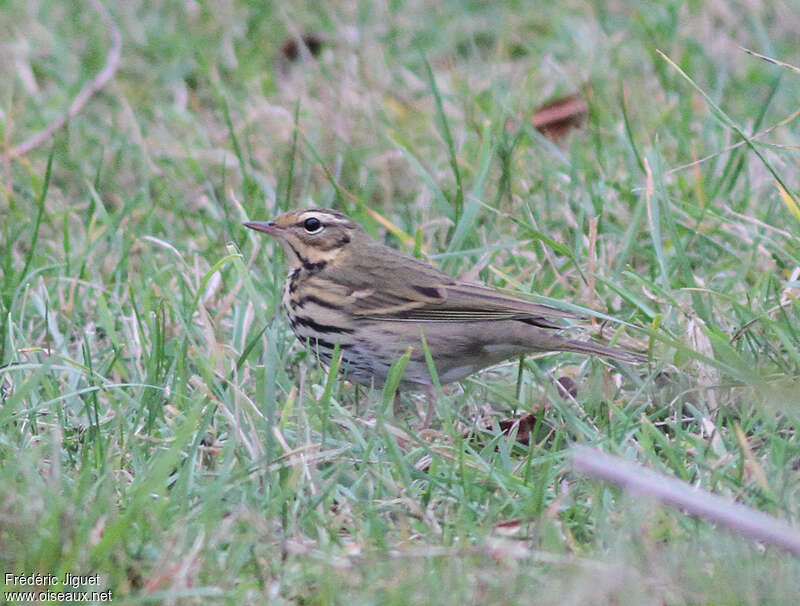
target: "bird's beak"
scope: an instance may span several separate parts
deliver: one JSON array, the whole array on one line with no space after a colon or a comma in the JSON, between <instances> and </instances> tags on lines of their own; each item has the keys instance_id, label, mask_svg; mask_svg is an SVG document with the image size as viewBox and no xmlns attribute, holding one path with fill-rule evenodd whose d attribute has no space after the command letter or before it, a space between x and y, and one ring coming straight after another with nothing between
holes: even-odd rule
<instances>
[{"instance_id":1,"label":"bird's beak","mask_svg":"<svg viewBox=\"0 0 800 606\"><path fill-rule=\"evenodd\" d=\"M243 225L251 229L262 232L272 235L276 235L281 228L275 223L271 221L257 221L253 222L244 222Z\"/></svg>"}]
</instances>

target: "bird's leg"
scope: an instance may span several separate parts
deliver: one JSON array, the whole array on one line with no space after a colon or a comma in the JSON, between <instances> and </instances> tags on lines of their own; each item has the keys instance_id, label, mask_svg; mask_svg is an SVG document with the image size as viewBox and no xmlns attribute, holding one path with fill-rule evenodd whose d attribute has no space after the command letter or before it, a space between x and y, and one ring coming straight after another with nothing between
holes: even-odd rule
<instances>
[{"instance_id":1,"label":"bird's leg","mask_svg":"<svg viewBox=\"0 0 800 606\"><path fill-rule=\"evenodd\" d=\"M357 417L361 417L360 410L360 406L362 394L361 393L361 387L358 383L354 384L355 394L355 407L356 405L355 416Z\"/></svg>"},{"instance_id":2,"label":"bird's leg","mask_svg":"<svg viewBox=\"0 0 800 606\"><path fill-rule=\"evenodd\" d=\"M424 391L427 402L427 408L423 423L423 428L428 428L433 416L436 411L436 407L437 399L434 387L431 385L425 387Z\"/></svg>"},{"instance_id":3,"label":"bird's leg","mask_svg":"<svg viewBox=\"0 0 800 606\"><path fill-rule=\"evenodd\" d=\"M400 394L399 390L395 392L393 403L393 416L395 419L399 418L401 410L401 401Z\"/></svg>"}]
</instances>

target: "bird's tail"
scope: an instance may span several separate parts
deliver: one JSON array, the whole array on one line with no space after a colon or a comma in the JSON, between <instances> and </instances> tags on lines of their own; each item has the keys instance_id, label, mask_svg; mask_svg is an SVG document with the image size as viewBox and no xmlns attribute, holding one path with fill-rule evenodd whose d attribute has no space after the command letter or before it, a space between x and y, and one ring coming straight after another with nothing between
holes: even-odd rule
<instances>
[{"instance_id":1,"label":"bird's tail","mask_svg":"<svg viewBox=\"0 0 800 606\"><path fill-rule=\"evenodd\" d=\"M642 355L617 348L607 347L588 342L577 340L566 340L563 344L563 351L567 351L607 357L623 362L633 364L639 364L647 362L647 357Z\"/></svg>"}]
</instances>

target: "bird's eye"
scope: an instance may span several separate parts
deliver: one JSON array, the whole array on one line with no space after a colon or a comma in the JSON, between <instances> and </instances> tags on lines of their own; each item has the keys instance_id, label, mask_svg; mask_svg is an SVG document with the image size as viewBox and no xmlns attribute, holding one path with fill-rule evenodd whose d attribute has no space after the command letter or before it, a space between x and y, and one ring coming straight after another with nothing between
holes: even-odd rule
<instances>
[{"instance_id":1,"label":"bird's eye","mask_svg":"<svg viewBox=\"0 0 800 606\"><path fill-rule=\"evenodd\" d=\"M304 221L304 228L308 233L312 234L320 232L323 228L323 224L318 218L314 217L310 217Z\"/></svg>"}]
</instances>

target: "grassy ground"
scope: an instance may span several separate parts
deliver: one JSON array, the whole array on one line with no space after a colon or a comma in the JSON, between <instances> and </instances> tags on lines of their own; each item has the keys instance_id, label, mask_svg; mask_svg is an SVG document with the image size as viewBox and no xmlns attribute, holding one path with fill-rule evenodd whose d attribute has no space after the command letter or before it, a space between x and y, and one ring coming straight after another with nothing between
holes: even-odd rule
<instances>
[{"instance_id":1,"label":"grassy ground","mask_svg":"<svg viewBox=\"0 0 800 606\"><path fill-rule=\"evenodd\" d=\"M788 604L800 590L800 565L791 557L572 472L568 452L574 442L597 446L796 524L800 514L798 421L800 210L777 184L798 193L798 121L789 120L800 97L800 74L746 55L740 45L798 66L798 3L660 2L639 13L637 3L438 2L261 3L172 1L108 3L112 25L89 2L0 2L0 122L4 144L0 196L0 568L4 574L96 574L117 603L490 604L533 602L544 604ZM586 306L636 326L606 324L602 337L652 354L650 367L624 368L568 354L513 361L474 377L440 397L440 419L429 432L414 432L416 396L403 396L408 410L394 419L383 398L328 375L294 339L278 307L286 264L274 243L239 224L311 204L345 209L377 237L408 251L421 247L449 273ZM530 123L536 106L592 85L584 125L555 143L541 136ZM81 88L103 70L115 27L122 33L121 60L113 77L50 139L22 155L12 150L63 113ZM527 411L538 419L530 445L520 445L499 430L499 420ZM306 31L322 38L316 59L287 60L280 46ZM561 376L574 379L578 396L565 399L553 385ZM735 144L773 127L750 146Z\"/></svg>"}]
</instances>

